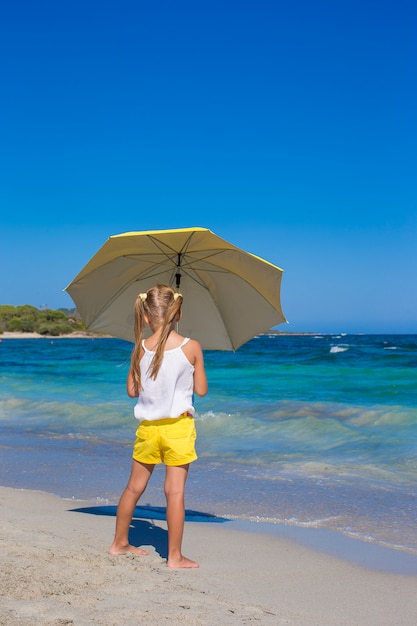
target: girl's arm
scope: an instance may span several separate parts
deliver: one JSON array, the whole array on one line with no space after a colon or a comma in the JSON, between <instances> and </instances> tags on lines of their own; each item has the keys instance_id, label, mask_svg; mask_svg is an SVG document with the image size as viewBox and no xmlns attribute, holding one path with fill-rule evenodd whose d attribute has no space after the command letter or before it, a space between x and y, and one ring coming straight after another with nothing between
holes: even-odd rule
<instances>
[{"instance_id":1,"label":"girl's arm","mask_svg":"<svg viewBox=\"0 0 417 626\"><path fill-rule=\"evenodd\" d=\"M138 397L139 394L135 388L134 381L131 370L130 368L127 378L126 385L127 395L132 398Z\"/></svg>"},{"instance_id":2,"label":"girl's arm","mask_svg":"<svg viewBox=\"0 0 417 626\"><path fill-rule=\"evenodd\" d=\"M204 364L203 352L199 343L194 340L190 340L184 347L189 349L191 354L192 359L190 359L194 366L194 392L201 397L206 395L208 391L208 384Z\"/></svg>"}]
</instances>

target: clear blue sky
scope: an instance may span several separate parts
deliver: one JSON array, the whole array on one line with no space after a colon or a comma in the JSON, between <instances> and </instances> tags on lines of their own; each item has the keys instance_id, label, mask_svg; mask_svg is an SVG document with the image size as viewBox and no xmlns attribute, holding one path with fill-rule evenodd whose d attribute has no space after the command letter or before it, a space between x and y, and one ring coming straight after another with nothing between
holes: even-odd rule
<instances>
[{"instance_id":1,"label":"clear blue sky","mask_svg":"<svg viewBox=\"0 0 417 626\"><path fill-rule=\"evenodd\" d=\"M282 306L290 323L279 328L289 331L344 332L417 332L417 4L411 0L245 1L212 0L106 1L73 0L69 2L17 0L3 5L0 23L0 123L1 127L0 176L1 229L0 238L0 304L65 307L74 305L63 289L110 235L135 230L204 226L239 246L284 268Z\"/></svg>"}]
</instances>

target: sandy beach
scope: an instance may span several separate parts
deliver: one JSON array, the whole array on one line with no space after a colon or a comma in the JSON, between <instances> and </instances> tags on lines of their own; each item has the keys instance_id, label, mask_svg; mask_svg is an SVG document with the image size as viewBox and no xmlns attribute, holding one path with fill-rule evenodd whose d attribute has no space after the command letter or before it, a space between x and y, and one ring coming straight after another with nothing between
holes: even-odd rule
<instances>
[{"instance_id":1,"label":"sandy beach","mask_svg":"<svg viewBox=\"0 0 417 626\"><path fill-rule=\"evenodd\" d=\"M1 568L1 603L0 624L5 626L64 625L132 625L180 624L212 626L219 624L259 624L272 625L287 624L300 626L371 625L413 626L417 623L416 576L395 574L365 568L273 535L236 530L231 523L185 522L184 553L200 562L199 570L169 570L165 565L166 525L164 520L133 519L131 539L150 548L148 557L110 557L107 552L114 530L113 515L95 514L94 504L82 501L61 499L41 492L0 488Z\"/></svg>"}]
</instances>

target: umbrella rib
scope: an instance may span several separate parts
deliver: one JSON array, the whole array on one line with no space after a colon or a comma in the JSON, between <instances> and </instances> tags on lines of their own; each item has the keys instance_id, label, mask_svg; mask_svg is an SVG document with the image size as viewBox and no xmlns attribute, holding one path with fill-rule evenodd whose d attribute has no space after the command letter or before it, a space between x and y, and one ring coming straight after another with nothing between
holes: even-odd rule
<instances>
[{"instance_id":1,"label":"umbrella rib","mask_svg":"<svg viewBox=\"0 0 417 626\"><path fill-rule=\"evenodd\" d=\"M225 248L214 251L208 252L203 256L193 257L191 253L178 252L165 244L164 245L172 250L173 256L171 256L159 245L160 243L156 238L149 236L153 241L160 252L172 265L172 273L178 269L177 260L178 254L184 255L181 260L180 268L188 277L204 288L204 283L191 274L189 270L198 273L198 270L193 268L193 263L206 261L210 265L210 258L229 250ZM210 266L212 267L203 268L206 273L235 274L233 270ZM146 278L150 278L154 276L158 276L159 272L147 274L146 272L134 280L140 280ZM241 276L241 279L253 288L264 297L265 297L256 285ZM142 255L140 254L125 255L125 258L135 259L141 256L147 256L147 254ZM190 242L191 236L190 236L181 250L186 249ZM174 284L174 273L169 283ZM251 257L250 253L245 253Z\"/></svg>"},{"instance_id":2,"label":"umbrella rib","mask_svg":"<svg viewBox=\"0 0 417 626\"><path fill-rule=\"evenodd\" d=\"M204 256L199 256L193 257L192 253L178 252L171 248L173 255L172 257L164 250L160 247L156 246L167 260L171 262L173 267L177 267L177 258L179 254L182 256L180 268L182 269L187 266L192 267L192 263L205 261L226 251L226 249L223 249L208 253ZM137 259L141 257L147 257L149 253L146 252L142 253L135 253L123 255L124 258ZM227 272L231 272L231 270L226 270L222 268L217 269L212 271Z\"/></svg>"},{"instance_id":3,"label":"umbrella rib","mask_svg":"<svg viewBox=\"0 0 417 626\"><path fill-rule=\"evenodd\" d=\"M211 252L202 257L188 259L187 255L192 257L192 254L187 253L192 238L195 233L191 233L183 245L179 252L164 242L161 242L158 238L148 234L148 238L152 241L155 246L166 259L171 262L173 271L177 270L179 268L191 279L202 287L206 288L203 282L198 280L187 271L187 267L194 271L192 265L196 260L199 262L205 261L211 257L219 255L227 249L222 249ZM216 269L211 268L204 270L208 272L227 273L228 271L220 268ZM147 278L158 275L158 272L154 274L142 274L140 279ZM126 255L126 258L138 258L143 255L138 254ZM167 249L171 251L172 254L168 254ZM173 276L171 281L173 284ZM148 256L145 253L143 256ZM134 280L140 280L138 278Z\"/></svg>"},{"instance_id":4,"label":"umbrella rib","mask_svg":"<svg viewBox=\"0 0 417 626\"><path fill-rule=\"evenodd\" d=\"M203 256L198 256L194 258L191 253L184 252L190 245L191 235L182 248L180 253L166 244L163 245L172 251L172 256L161 246L159 240L154 237L149 236L162 255L172 264L172 272L176 271L179 267L188 277L204 288L204 283L192 276L190 270L197 273L199 271L192 266L196 262L205 262L210 263L209 259L228 250L225 248L207 253ZM213 273L225 274L229 273L234 274L232 270L219 267L211 267L204 268L204 272ZM161 272L149 273L144 272L141 276L133 280L131 284L136 280L142 280L145 278L151 278L158 275ZM142 256L148 256L147 253L142 254L138 253L124 256L127 258L136 259ZM177 265L179 253L182 257L180 266ZM172 273L171 284L174 282L174 275ZM247 282L242 276L242 280Z\"/></svg>"},{"instance_id":5,"label":"umbrella rib","mask_svg":"<svg viewBox=\"0 0 417 626\"><path fill-rule=\"evenodd\" d=\"M149 234L148 237L160 251L163 254L170 260L172 261L171 256L164 250L163 246L172 251L172 253L176 256L184 254L184 249L186 250L190 243L193 234L191 234L186 241L179 252L167 244L161 242L155 237Z\"/></svg>"}]
</instances>

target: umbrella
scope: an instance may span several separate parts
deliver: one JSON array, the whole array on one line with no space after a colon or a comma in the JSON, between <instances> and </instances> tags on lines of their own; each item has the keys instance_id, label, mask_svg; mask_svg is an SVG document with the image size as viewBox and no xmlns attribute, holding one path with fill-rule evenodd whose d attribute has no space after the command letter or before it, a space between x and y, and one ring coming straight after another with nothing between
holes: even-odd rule
<instances>
[{"instance_id":1,"label":"umbrella","mask_svg":"<svg viewBox=\"0 0 417 626\"><path fill-rule=\"evenodd\" d=\"M111 236L65 289L70 294L84 323L89 330L134 342L133 319L134 304L138 293L146 291L156 284L167 284L181 292L184 298L183 314L178 331L200 342L203 349L222 350L234 350L256 335L286 321L280 306L280 284L283 270L260 258L238 248L207 229L197 228L130 232Z\"/></svg>"}]
</instances>

